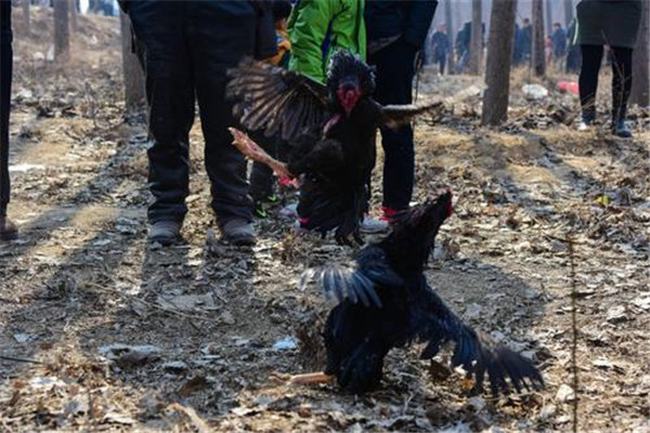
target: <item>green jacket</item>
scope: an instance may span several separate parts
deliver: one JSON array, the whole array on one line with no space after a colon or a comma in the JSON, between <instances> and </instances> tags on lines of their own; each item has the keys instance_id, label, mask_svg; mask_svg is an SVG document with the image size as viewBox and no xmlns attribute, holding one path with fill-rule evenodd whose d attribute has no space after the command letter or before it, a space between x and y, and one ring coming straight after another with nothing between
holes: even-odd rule
<instances>
[{"instance_id":1,"label":"green jacket","mask_svg":"<svg viewBox=\"0 0 650 433\"><path fill-rule=\"evenodd\" d=\"M337 49L344 49L359 55L362 59L366 60L366 33L364 19L364 0L299 0L290 17L288 25L292 49L292 54L288 68L306 75L324 84L326 77L326 72L330 57Z\"/></svg>"}]
</instances>

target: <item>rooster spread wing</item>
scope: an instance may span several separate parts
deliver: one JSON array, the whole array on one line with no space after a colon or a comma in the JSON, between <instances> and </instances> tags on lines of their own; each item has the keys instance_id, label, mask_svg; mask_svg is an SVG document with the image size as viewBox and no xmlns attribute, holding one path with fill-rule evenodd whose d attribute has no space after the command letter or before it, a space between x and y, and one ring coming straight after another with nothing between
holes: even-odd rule
<instances>
[{"instance_id":1,"label":"rooster spread wing","mask_svg":"<svg viewBox=\"0 0 650 433\"><path fill-rule=\"evenodd\" d=\"M531 361L503 346L490 347L489 342L481 339L473 329L464 323L453 313L424 281L416 301L411 303L411 311L410 318L412 329L412 333L416 339L428 343L420 356L424 359L429 359L436 355L443 344L451 342L455 345L451 362L453 367L460 366L475 378L477 389L481 389L486 372L489 378L491 390L495 395L500 392L507 393L510 387L508 383L519 392L524 387L528 389L530 385L534 388L542 387L544 383L540 374Z\"/></svg>"},{"instance_id":2,"label":"rooster spread wing","mask_svg":"<svg viewBox=\"0 0 650 433\"><path fill-rule=\"evenodd\" d=\"M228 71L229 81L226 92L227 97L234 101L233 114L245 128L252 131L263 129L268 137L280 132L283 139L292 142L300 135L321 126L329 116L327 101L327 90L325 86L303 75L245 57L238 66Z\"/></svg>"},{"instance_id":3,"label":"rooster spread wing","mask_svg":"<svg viewBox=\"0 0 650 433\"><path fill-rule=\"evenodd\" d=\"M354 304L360 303L367 307L382 308L382 303L376 291L376 287L400 287L404 285L404 281L387 263L384 251L379 248L367 248L361 252L355 268L349 268L338 265L329 265L314 269L310 269L304 272L300 284L302 289L311 280L316 280L327 298L334 298L338 303L347 300Z\"/></svg>"},{"instance_id":4,"label":"rooster spread wing","mask_svg":"<svg viewBox=\"0 0 650 433\"><path fill-rule=\"evenodd\" d=\"M417 105L413 104L403 105L389 105L381 106L380 124L395 129L408 123L415 117L429 112L433 113L441 111L444 107L443 102L434 102L429 104Z\"/></svg>"}]
</instances>

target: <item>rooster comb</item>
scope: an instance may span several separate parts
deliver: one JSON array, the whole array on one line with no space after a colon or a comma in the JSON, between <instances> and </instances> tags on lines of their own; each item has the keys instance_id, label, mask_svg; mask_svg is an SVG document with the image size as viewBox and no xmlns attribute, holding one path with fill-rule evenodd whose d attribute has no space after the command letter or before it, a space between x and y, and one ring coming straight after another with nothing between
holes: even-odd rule
<instances>
[{"instance_id":1,"label":"rooster comb","mask_svg":"<svg viewBox=\"0 0 650 433\"><path fill-rule=\"evenodd\" d=\"M354 76L358 77L361 87L362 92L367 95L373 94L375 89L375 68L365 63L360 57L345 50L338 50L331 57L328 69L327 78L327 86L335 88L340 80L348 76Z\"/></svg>"}]
</instances>

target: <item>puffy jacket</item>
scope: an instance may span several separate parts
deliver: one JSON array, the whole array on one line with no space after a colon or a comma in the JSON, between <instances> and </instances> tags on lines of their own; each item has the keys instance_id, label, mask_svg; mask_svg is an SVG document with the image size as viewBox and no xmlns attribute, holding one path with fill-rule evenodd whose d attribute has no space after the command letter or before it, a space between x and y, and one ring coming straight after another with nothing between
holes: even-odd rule
<instances>
[{"instance_id":1,"label":"puffy jacket","mask_svg":"<svg viewBox=\"0 0 650 433\"><path fill-rule=\"evenodd\" d=\"M302 73L319 82L325 83L327 66L333 52L339 49L344 49L359 55L362 59L366 59L366 34L363 16L364 12L364 0L299 0L293 10L288 23L292 52L289 62L289 69Z\"/></svg>"},{"instance_id":2,"label":"puffy jacket","mask_svg":"<svg viewBox=\"0 0 650 433\"><path fill-rule=\"evenodd\" d=\"M369 42L401 35L405 41L420 49L424 44L438 1L434 0L367 0L365 16Z\"/></svg>"}]
</instances>

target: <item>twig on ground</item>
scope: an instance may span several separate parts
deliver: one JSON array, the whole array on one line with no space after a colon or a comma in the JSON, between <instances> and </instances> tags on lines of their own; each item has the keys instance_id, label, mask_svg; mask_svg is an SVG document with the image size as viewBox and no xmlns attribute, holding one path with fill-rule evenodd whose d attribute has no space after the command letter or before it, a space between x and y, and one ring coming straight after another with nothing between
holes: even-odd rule
<instances>
[{"instance_id":1,"label":"twig on ground","mask_svg":"<svg viewBox=\"0 0 650 433\"><path fill-rule=\"evenodd\" d=\"M5 360L17 362L29 363L38 364L44 364L44 362L28 358L0 355L0 359Z\"/></svg>"}]
</instances>

